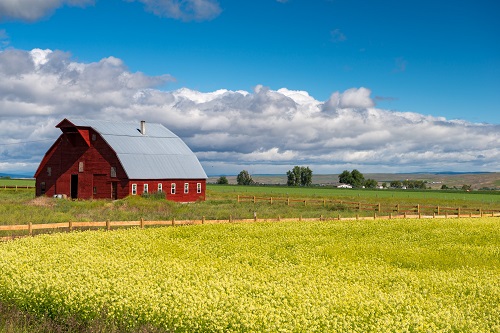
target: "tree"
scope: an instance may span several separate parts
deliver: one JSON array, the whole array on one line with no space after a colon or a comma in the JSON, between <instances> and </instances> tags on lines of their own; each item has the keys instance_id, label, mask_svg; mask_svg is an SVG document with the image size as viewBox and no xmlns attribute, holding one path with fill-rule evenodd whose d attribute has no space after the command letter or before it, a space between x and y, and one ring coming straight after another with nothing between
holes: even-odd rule
<instances>
[{"instance_id":1,"label":"tree","mask_svg":"<svg viewBox=\"0 0 500 333\"><path fill-rule=\"evenodd\" d=\"M351 173L351 174L353 181L352 185L356 187L362 187L364 184L365 180L363 174L356 169L354 169Z\"/></svg>"},{"instance_id":2,"label":"tree","mask_svg":"<svg viewBox=\"0 0 500 333\"><path fill-rule=\"evenodd\" d=\"M227 180L226 176L222 176L218 178L217 183L218 184L224 185L228 184L228 178Z\"/></svg>"},{"instance_id":3,"label":"tree","mask_svg":"<svg viewBox=\"0 0 500 333\"><path fill-rule=\"evenodd\" d=\"M391 181L390 183L390 187L393 188L402 188L403 186L402 182L398 180L394 181Z\"/></svg>"},{"instance_id":4,"label":"tree","mask_svg":"<svg viewBox=\"0 0 500 333\"><path fill-rule=\"evenodd\" d=\"M351 184L353 183L353 179L351 174L348 170L344 170L338 177L339 178L339 182L345 184Z\"/></svg>"},{"instance_id":5,"label":"tree","mask_svg":"<svg viewBox=\"0 0 500 333\"><path fill-rule=\"evenodd\" d=\"M312 170L308 167L302 167L296 166L291 170L287 171L287 185L290 186L297 186L299 185L303 186L307 186L311 185L312 181Z\"/></svg>"},{"instance_id":6,"label":"tree","mask_svg":"<svg viewBox=\"0 0 500 333\"><path fill-rule=\"evenodd\" d=\"M301 173L300 182L302 186L310 186L312 182L312 170L308 167L301 167Z\"/></svg>"},{"instance_id":7,"label":"tree","mask_svg":"<svg viewBox=\"0 0 500 333\"><path fill-rule=\"evenodd\" d=\"M254 184L254 182L248 171L244 170L243 170L238 174L237 179L237 184L240 185L250 185Z\"/></svg>"},{"instance_id":8,"label":"tree","mask_svg":"<svg viewBox=\"0 0 500 333\"><path fill-rule=\"evenodd\" d=\"M350 172L348 170L344 170L338 177L339 177L339 182L342 183L351 185L355 187L360 187L364 186L365 180L363 174L356 169L355 169Z\"/></svg>"},{"instance_id":9,"label":"tree","mask_svg":"<svg viewBox=\"0 0 500 333\"><path fill-rule=\"evenodd\" d=\"M364 182L364 186L367 188L376 188L378 184L378 182L376 180L372 179L368 179Z\"/></svg>"}]
</instances>

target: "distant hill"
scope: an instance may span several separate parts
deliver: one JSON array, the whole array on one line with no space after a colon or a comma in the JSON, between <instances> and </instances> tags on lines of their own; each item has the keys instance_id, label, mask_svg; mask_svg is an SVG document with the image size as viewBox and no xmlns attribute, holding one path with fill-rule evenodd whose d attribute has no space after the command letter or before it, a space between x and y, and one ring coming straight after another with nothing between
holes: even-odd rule
<instances>
[{"instance_id":1,"label":"distant hill","mask_svg":"<svg viewBox=\"0 0 500 333\"><path fill-rule=\"evenodd\" d=\"M33 174L23 173L0 173L0 178L4 178L9 177L14 179L21 178L33 178L34 172Z\"/></svg>"},{"instance_id":2,"label":"distant hill","mask_svg":"<svg viewBox=\"0 0 500 333\"><path fill-rule=\"evenodd\" d=\"M363 173L366 179L373 179L380 183L384 182L388 183L399 180L420 180L427 181L429 186L434 189L440 189L443 184L451 188L456 187L460 188L464 185L470 185L472 189L479 189L486 188L495 189L500 189L500 172L435 172L433 173ZM257 183L273 185L286 185L287 181L286 175L272 174L274 175L252 175L252 179ZM338 185L338 174L313 174L313 184L317 185L334 186ZM236 184L236 176L226 176L230 184ZM208 177L208 183L215 183L219 177Z\"/></svg>"}]
</instances>

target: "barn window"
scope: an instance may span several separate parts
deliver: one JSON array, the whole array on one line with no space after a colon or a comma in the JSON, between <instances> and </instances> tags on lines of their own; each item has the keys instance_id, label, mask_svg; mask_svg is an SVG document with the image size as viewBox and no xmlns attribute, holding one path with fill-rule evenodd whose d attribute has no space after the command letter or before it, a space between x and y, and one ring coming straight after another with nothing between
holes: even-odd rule
<instances>
[{"instance_id":1,"label":"barn window","mask_svg":"<svg viewBox=\"0 0 500 333\"><path fill-rule=\"evenodd\" d=\"M176 192L176 185L177 184L173 183L171 185L171 194L175 194Z\"/></svg>"},{"instance_id":2,"label":"barn window","mask_svg":"<svg viewBox=\"0 0 500 333\"><path fill-rule=\"evenodd\" d=\"M148 193L148 184L144 184L143 189L143 193Z\"/></svg>"},{"instance_id":3,"label":"barn window","mask_svg":"<svg viewBox=\"0 0 500 333\"><path fill-rule=\"evenodd\" d=\"M137 193L137 184L132 184L132 195L136 195Z\"/></svg>"},{"instance_id":4,"label":"barn window","mask_svg":"<svg viewBox=\"0 0 500 333\"><path fill-rule=\"evenodd\" d=\"M96 195L97 193L97 188L95 185L93 188L93 194Z\"/></svg>"},{"instance_id":5,"label":"barn window","mask_svg":"<svg viewBox=\"0 0 500 333\"><path fill-rule=\"evenodd\" d=\"M184 192L186 195L189 191L189 183L185 183L184 186Z\"/></svg>"},{"instance_id":6,"label":"barn window","mask_svg":"<svg viewBox=\"0 0 500 333\"><path fill-rule=\"evenodd\" d=\"M40 187L41 193L42 195L45 194L46 190L46 184L45 182L41 182Z\"/></svg>"},{"instance_id":7,"label":"barn window","mask_svg":"<svg viewBox=\"0 0 500 333\"><path fill-rule=\"evenodd\" d=\"M158 183L158 192L162 192L162 183Z\"/></svg>"},{"instance_id":8,"label":"barn window","mask_svg":"<svg viewBox=\"0 0 500 333\"><path fill-rule=\"evenodd\" d=\"M92 141L96 141L97 137L95 133L93 133L92 136Z\"/></svg>"},{"instance_id":9,"label":"barn window","mask_svg":"<svg viewBox=\"0 0 500 333\"><path fill-rule=\"evenodd\" d=\"M80 172L84 172L84 162L82 161L83 162L79 162L79 164L78 171Z\"/></svg>"},{"instance_id":10,"label":"barn window","mask_svg":"<svg viewBox=\"0 0 500 333\"><path fill-rule=\"evenodd\" d=\"M49 176L50 178L51 174L51 167L47 167L47 176Z\"/></svg>"},{"instance_id":11,"label":"barn window","mask_svg":"<svg viewBox=\"0 0 500 333\"><path fill-rule=\"evenodd\" d=\"M202 188L201 183L197 183L197 191L198 195L200 193L202 193Z\"/></svg>"},{"instance_id":12,"label":"barn window","mask_svg":"<svg viewBox=\"0 0 500 333\"><path fill-rule=\"evenodd\" d=\"M115 178L113 177L117 177L116 172L116 167L111 167L110 172L110 177Z\"/></svg>"}]
</instances>

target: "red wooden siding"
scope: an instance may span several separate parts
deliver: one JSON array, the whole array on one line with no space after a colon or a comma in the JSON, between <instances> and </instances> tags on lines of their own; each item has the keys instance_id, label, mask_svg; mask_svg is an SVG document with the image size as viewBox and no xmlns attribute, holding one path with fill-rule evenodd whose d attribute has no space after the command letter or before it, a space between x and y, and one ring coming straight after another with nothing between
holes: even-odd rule
<instances>
[{"instance_id":1,"label":"red wooden siding","mask_svg":"<svg viewBox=\"0 0 500 333\"><path fill-rule=\"evenodd\" d=\"M162 192L164 192L168 200L180 202L192 202L200 200L205 200L206 186L206 179L174 180L171 179L167 180L129 180L129 193L132 194L132 187L135 183L137 187L137 191L136 195L142 195L144 192L144 184L148 184L148 192L153 193L158 192L158 184L162 183ZM176 183L176 194L171 194L171 187L172 183ZM188 193L184 193L184 187L187 182L188 186ZM198 184L201 184L201 193L198 193L197 188Z\"/></svg>"}]
</instances>

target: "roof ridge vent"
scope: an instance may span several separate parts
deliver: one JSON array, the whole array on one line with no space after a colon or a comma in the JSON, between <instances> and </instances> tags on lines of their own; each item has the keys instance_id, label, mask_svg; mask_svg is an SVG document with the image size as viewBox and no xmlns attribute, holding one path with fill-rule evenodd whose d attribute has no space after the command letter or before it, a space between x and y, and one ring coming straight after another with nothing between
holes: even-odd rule
<instances>
[{"instance_id":1,"label":"roof ridge vent","mask_svg":"<svg viewBox=\"0 0 500 333\"><path fill-rule=\"evenodd\" d=\"M141 120L140 125L140 131L142 135L146 135L146 122L143 120Z\"/></svg>"}]
</instances>

